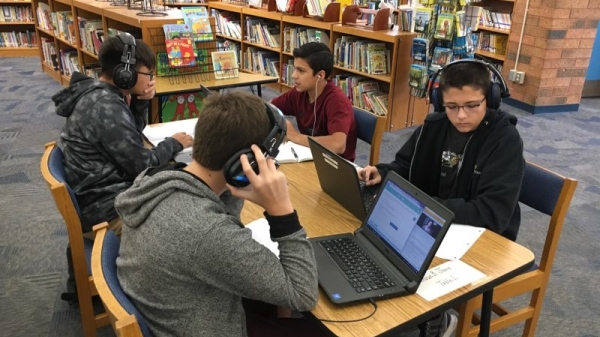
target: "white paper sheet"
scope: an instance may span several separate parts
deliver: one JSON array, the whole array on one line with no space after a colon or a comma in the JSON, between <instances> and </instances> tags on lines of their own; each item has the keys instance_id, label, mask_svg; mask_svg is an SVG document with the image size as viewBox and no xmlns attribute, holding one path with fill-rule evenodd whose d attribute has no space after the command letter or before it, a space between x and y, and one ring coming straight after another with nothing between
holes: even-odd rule
<instances>
[{"instance_id":1,"label":"white paper sheet","mask_svg":"<svg viewBox=\"0 0 600 337\"><path fill-rule=\"evenodd\" d=\"M427 271L422 282L417 290L417 294L426 300L431 301L461 287L469 284L486 276L476 269L459 260L452 260L444 263Z\"/></svg>"},{"instance_id":2,"label":"white paper sheet","mask_svg":"<svg viewBox=\"0 0 600 337\"><path fill-rule=\"evenodd\" d=\"M190 119L165 123L148 125L143 131L144 135L152 145L156 146L166 138L171 136L176 133L181 132L185 132L193 137L195 132L195 126L198 118ZM173 159L177 162L191 163L191 158L192 148L191 146L184 149L176 155Z\"/></svg>"},{"instance_id":3,"label":"white paper sheet","mask_svg":"<svg viewBox=\"0 0 600 337\"><path fill-rule=\"evenodd\" d=\"M483 233L486 230L483 228L460 224L452 224L437 251L436 256L448 260L458 260L466 253Z\"/></svg>"},{"instance_id":4,"label":"white paper sheet","mask_svg":"<svg viewBox=\"0 0 600 337\"><path fill-rule=\"evenodd\" d=\"M278 257L279 257L278 243L271 240L270 233L270 227L268 222L264 217L259 219L255 220L246 225L246 229L247 228L251 229L252 233L252 238L259 243L263 245L269 249Z\"/></svg>"},{"instance_id":5,"label":"white paper sheet","mask_svg":"<svg viewBox=\"0 0 600 337\"><path fill-rule=\"evenodd\" d=\"M287 163L293 163L307 161L312 161L313 159L311 151L309 147L304 146L288 141L279 146L279 153L276 158L277 161L282 164ZM293 148L298 158L295 157L292 151Z\"/></svg>"}]
</instances>

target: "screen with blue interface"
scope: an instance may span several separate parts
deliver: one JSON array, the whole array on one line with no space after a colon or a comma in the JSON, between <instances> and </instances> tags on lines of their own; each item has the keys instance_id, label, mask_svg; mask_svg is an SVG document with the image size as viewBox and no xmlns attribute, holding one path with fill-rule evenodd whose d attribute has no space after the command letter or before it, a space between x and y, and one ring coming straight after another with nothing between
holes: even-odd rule
<instances>
[{"instance_id":1,"label":"screen with blue interface","mask_svg":"<svg viewBox=\"0 0 600 337\"><path fill-rule=\"evenodd\" d=\"M423 266L425 260L435 242L437 236L441 230L444 221L436 214L401 188L391 180L387 180L386 185L380 190L381 194L366 222L367 227L371 230L401 259L406 262L413 272L418 273Z\"/></svg>"}]
</instances>

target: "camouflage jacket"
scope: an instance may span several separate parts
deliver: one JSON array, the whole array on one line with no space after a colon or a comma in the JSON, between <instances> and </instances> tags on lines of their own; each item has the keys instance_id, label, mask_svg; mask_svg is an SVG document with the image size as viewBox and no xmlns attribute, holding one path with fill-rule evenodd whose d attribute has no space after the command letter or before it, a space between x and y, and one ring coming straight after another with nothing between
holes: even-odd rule
<instances>
[{"instance_id":1,"label":"camouflage jacket","mask_svg":"<svg viewBox=\"0 0 600 337\"><path fill-rule=\"evenodd\" d=\"M57 114L66 118L66 122L60 134L60 144L64 153L64 164L67 182L74 192L79 206L83 232L91 231L93 226L103 221L109 221L117 217L114 205L115 196L132 185L133 180L146 168L167 163L175 154L183 149L182 145L173 138L168 138L152 149L144 148L142 132L146 124L146 117L149 101L139 100L133 95L129 107L121 90L110 84L92 79L76 72L72 77L70 85L53 96Z\"/></svg>"}]
</instances>

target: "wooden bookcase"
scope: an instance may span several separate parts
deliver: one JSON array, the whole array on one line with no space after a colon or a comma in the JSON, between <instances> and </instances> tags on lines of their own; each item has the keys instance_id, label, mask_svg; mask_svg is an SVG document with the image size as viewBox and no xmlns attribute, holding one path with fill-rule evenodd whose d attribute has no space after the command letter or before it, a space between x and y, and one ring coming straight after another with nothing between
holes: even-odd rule
<instances>
[{"instance_id":1,"label":"wooden bookcase","mask_svg":"<svg viewBox=\"0 0 600 337\"><path fill-rule=\"evenodd\" d=\"M494 11L512 14L515 0L484 0L480 2L473 3L473 5L485 8ZM502 66L505 59L506 53L494 53L485 50L477 49L474 54L490 60ZM510 33L510 29L504 29L493 27L479 25L477 32L487 32L493 34L498 34L506 36L507 44L508 45L508 37ZM508 46L506 48L508 51Z\"/></svg>"},{"instance_id":2,"label":"wooden bookcase","mask_svg":"<svg viewBox=\"0 0 600 337\"><path fill-rule=\"evenodd\" d=\"M162 28L163 24L174 23L182 19L181 10L168 10L168 15L152 17L136 15L140 9L128 9L124 6L114 6L111 2L91 0L33 0L34 11L40 2L47 4L52 12L63 11L72 13L74 27L73 32L75 36L74 41L56 35L54 31L42 28L36 23L36 29L38 37L39 53L42 69L65 87L69 84L70 76L62 74L59 70L55 70L53 65L45 62L40 40L45 37L54 39L54 46L58 54L61 49L71 48L77 51L77 58L81 71L85 65L98 63L98 55L83 48L80 35L78 17L101 21L104 34L108 35L109 28L132 32L140 36L143 41L152 46L151 28Z\"/></svg>"},{"instance_id":3,"label":"wooden bookcase","mask_svg":"<svg viewBox=\"0 0 600 337\"><path fill-rule=\"evenodd\" d=\"M33 21L0 21L0 33L5 32L16 32L16 33L28 31L32 32L36 32L35 28L37 24L36 23L35 8L31 0L0 0L0 14L4 9L4 7L28 7L32 10ZM30 47L0 47L0 57L34 57L38 55L38 46L34 46Z\"/></svg>"},{"instance_id":4,"label":"wooden bookcase","mask_svg":"<svg viewBox=\"0 0 600 337\"><path fill-rule=\"evenodd\" d=\"M391 53L391 72L386 75L372 75L359 71L335 65L332 75L347 73L363 76L378 81L385 91L389 93L388 106L387 130L397 130L417 123L421 123L426 113L420 113L418 109L409 109L409 95L408 78L410 65L412 61L410 54L413 39L417 34L393 30L381 30L375 31L358 27L342 25L337 22L326 22L301 15L293 15L236 5L231 3L216 1L208 1L209 9L218 9L221 13L226 12L231 15L239 15L242 34L242 40L223 35L218 36L241 44L242 53L250 47L259 48L266 51L278 53L280 57L280 77L277 89L283 92L293 88L282 79L282 68L293 56L290 50L286 51L284 45L284 32L286 28L304 27L317 29L327 33L329 40L329 46L332 51L336 38L344 35L354 36L379 42L385 42ZM280 49L272 48L248 41L244 38L247 34L245 22L249 18L260 18L274 22L279 22L280 32ZM250 72L253 70L245 69L244 71Z\"/></svg>"}]
</instances>

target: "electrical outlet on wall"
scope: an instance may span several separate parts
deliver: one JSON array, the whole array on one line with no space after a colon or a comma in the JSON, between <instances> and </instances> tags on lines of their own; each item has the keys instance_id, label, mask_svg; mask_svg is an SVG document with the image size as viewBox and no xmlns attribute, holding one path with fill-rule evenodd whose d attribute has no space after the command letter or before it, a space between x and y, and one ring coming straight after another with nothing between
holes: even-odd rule
<instances>
[{"instance_id":1,"label":"electrical outlet on wall","mask_svg":"<svg viewBox=\"0 0 600 337\"><path fill-rule=\"evenodd\" d=\"M522 84L524 83L525 73L522 71L518 71L514 69L511 69L509 72L509 80L517 83Z\"/></svg>"}]
</instances>

